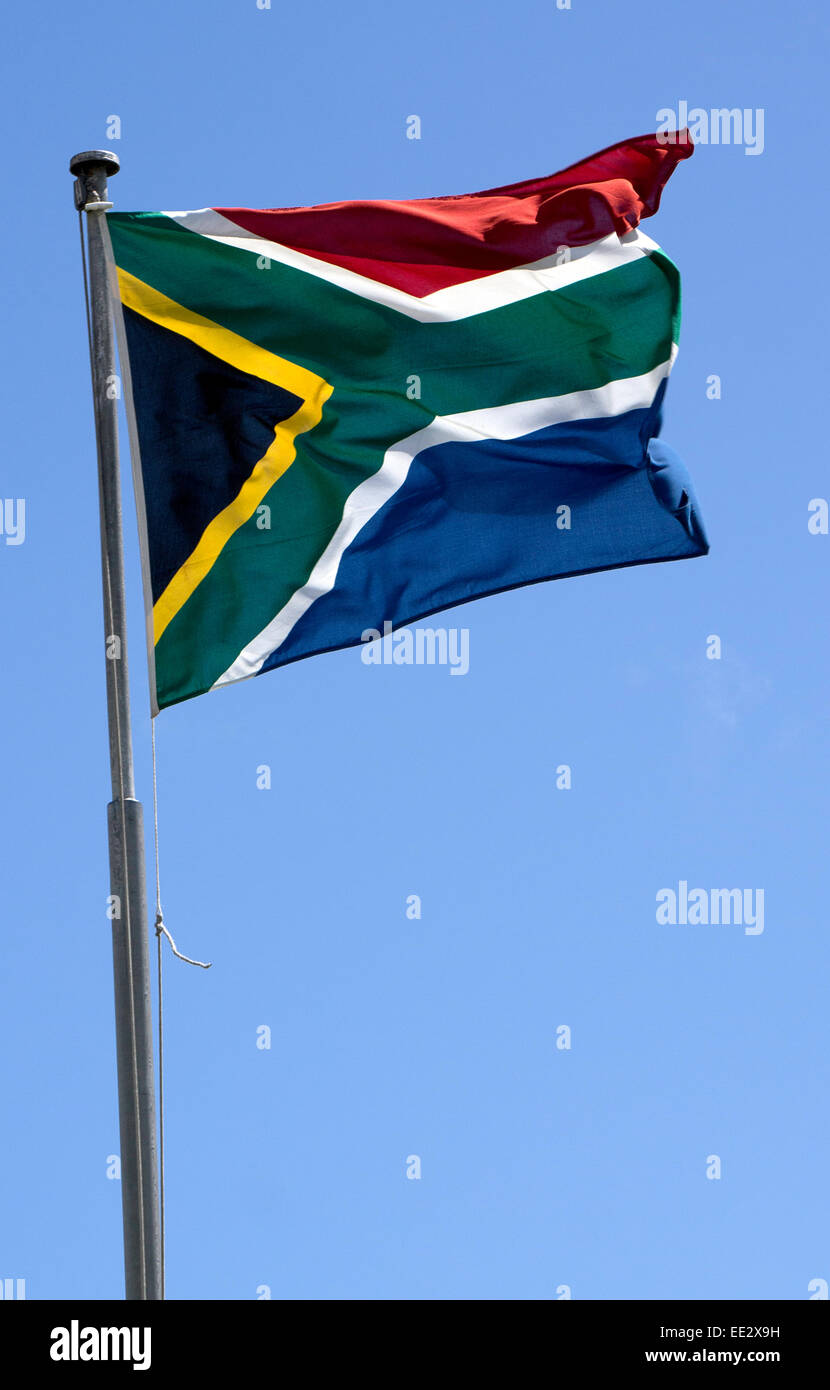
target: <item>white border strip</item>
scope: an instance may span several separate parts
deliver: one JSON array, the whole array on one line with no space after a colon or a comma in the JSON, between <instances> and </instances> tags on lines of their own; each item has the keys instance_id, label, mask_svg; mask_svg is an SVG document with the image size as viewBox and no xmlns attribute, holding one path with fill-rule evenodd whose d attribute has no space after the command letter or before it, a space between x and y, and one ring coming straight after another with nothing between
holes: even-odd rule
<instances>
[{"instance_id":1,"label":"white border strip","mask_svg":"<svg viewBox=\"0 0 830 1390\"><path fill-rule=\"evenodd\" d=\"M558 252L530 264L490 274L419 297L276 242L257 237L211 208L186 212L161 213L187 229L206 238L306 272L353 293L422 322L451 321L486 312L547 291L556 290L617 268L659 249L657 243L636 228L620 238L614 233L582 247L568 248L568 259L560 264Z\"/></svg>"},{"instance_id":2,"label":"white border strip","mask_svg":"<svg viewBox=\"0 0 830 1390\"><path fill-rule=\"evenodd\" d=\"M212 689L256 675L270 655L277 650L314 601L333 589L341 558L359 532L404 483L414 456L426 449L445 442L516 438L560 422L607 417L650 406L663 379L668 376L678 351L674 345L670 358L648 373L611 382L600 388L512 404L475 410L433 419L431 424L389 447L379 470L363 482L347 497L341 522L306 582L216 681Z\"/></svg>"}]
</instances>

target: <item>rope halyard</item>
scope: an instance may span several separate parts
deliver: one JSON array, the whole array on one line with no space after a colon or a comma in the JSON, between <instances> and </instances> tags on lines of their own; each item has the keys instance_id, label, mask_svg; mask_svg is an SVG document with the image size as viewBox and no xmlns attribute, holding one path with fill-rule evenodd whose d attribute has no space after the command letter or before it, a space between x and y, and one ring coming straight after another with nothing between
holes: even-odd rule
<instances>
[{"instance_id":1,"label":"rope halyard","mask_svg":"<svg viewBox=\"0 0 830 1390\"><path fill-rule=\"evenodd\" d=\"M168 940L174 954L185 962L205 969L211 968L211 964L188 957L178 950L172 937L164 922L160 894L159 839L158 819L155 717L151 720L152 744L153 809L154 813L154 840L156 891L156 910L155 927L157 936L164 934Z\"/></svg>"},{"instance_id":2,"label":"rope halyard","mask_svg":"<svg viewBox=\"0 0 830 1390\"><path fill-rule=\"evenodd\" d=\"M161 1262L161 1297L165 1298L166 1258L165 1229L165 1181L164 1088L163 1017L162 968L162 936L166 937L175 956L187 963L206 969L210 968L211 964L189 958L178 950L172 937L164 923L160 892L160 870L155 718L153 716L151 723L155 874L156 886L156 904L155 927L157 943L158 1044L159 1062L159 1183Z\"/></svg>"}]
</instances>

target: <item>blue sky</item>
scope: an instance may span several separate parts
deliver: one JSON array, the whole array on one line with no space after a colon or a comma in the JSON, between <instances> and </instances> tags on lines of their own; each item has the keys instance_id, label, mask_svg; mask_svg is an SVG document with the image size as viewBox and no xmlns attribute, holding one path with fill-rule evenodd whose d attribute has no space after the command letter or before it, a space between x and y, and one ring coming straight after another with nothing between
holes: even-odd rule
<instances>
[{"instance_id":1,"label":"blue sky","mask_svg":"<svg viewBox=\"0 0 830 1390\"><path fill-rule=\"evenodd\" d=\"M672 7L653 0L441 4L256 6L255 0L46 4L11 11L2 101L6 105L4 427L0 496L26 499L26 542L0 546L3 676L0 1277L25 1278L28 1299L121 1296L120 1186L105 1175L118 1143L106 849L107 756L95 465L76 220L67 160L78 150L111 144L123 162L110 194L121 210L299 203L461 192L550 172L615 141L653 129L664 106L764 110L764 152L702 144L670 181L659 216L645 225L683 273L684 325L663 430L691 470L713 548L707 558L540 585L468 605L445 620L470 629L470 669L364 666L356 649L319 657L164 712L158 722L163 897L167 923L184 952L215 962L209 973L166 961L168 1297L344 1299L598 1298L807 1298L810 1280L830 1278L827 1195L827 639L824 606L830 538L808 532L808 502L830 492L820 415L828 368L814 244L829 211L819 145L823 122L825 14L764 1ZM764 889L765 929L657 924L655 894L683 880L691 886ZM135 515L124 478L138 793L150 804L149 720ZM421 116L421 141L406 140L408 115ZM556 789L558 765L572 767L572 789ZM421 1180L406 1179L407 1156L421 1157ZM406 919L409 894L421 896L421 920ZM721 660L706 659L709 635L722 638ZM260 765L271 765L272 789L256 789ZM105 137L110 115L122 118L121 140ZM573 1030L570 1051L556 1048L561 1024ZM722 399L706 398L710 375L721 377ZM260 1025L271 1027L270 1050L255 1046Z\"/></svg>"}]
</instances>

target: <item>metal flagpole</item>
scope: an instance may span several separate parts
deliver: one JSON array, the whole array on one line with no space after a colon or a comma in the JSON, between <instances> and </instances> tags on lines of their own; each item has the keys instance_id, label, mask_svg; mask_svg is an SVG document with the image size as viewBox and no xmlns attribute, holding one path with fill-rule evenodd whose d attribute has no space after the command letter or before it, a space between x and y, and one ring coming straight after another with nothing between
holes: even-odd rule
<instances>
[{"instance_id":1,"label":"metal flagpole","mask_svg":"<svg viewBox=\"0 0 830 1390\"><path fill-rule=\"evenodd\" d=\"M135 797L128 677L122 525L117 427L117 398L113 326L106 248L107 177L118 172L119 160L111 151L91 150L72 157L69 168L76 177L75 206L86 215L89 276L90 351L98 464L106 659L106 680L112 795L108 810L110 872L125 1275L125 1295L128 1300L161 1300L161 1254L154 1070L142 805Z\"/></svg>"}]
</instances>

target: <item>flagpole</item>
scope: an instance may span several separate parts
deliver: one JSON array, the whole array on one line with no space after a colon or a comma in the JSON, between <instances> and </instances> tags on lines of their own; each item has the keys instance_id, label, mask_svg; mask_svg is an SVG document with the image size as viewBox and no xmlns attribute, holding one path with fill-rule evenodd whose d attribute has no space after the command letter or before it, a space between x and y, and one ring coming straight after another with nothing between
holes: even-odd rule
<instances>
[{"instance_id":1,"label":"flagpole","mask_svg":"<svg viewBox=\"0 0 830 1390\"><path fill-rule=\"evenodd\" d=\"M92 150L73 156L69 168L76 177L75 206L86 215L89 274L90 353L98 463L101 543L106 655L106 681L112 799L108 807L108 826L118 1088L125 1283L126 1300L161 1300L161 1255L154 1068L142 804L135 797L127 657L125 588L117 422L117 399L113 323L107 260L107 177L118 172L120 160L110 151Z\"/></svg>"}]
</instances>

